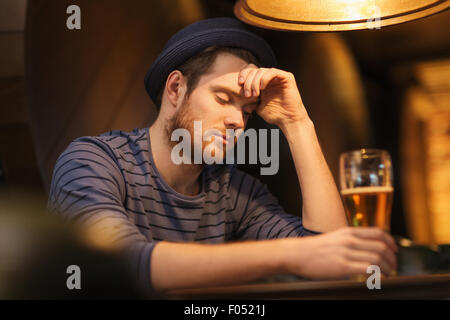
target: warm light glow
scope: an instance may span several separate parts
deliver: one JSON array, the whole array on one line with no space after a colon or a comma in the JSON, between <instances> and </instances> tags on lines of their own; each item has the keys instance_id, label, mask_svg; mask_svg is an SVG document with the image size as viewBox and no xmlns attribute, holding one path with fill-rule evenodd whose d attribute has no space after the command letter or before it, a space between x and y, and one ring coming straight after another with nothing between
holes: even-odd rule
<instances>
[{"instance_id":1,"label":"warm light glow","mask_svg":"<svg viewBox=\"0 0 450 320\"><path fill-rule=\"evenodd\" d=\"M236 16L244 22L261 27L278 30L311 31L338 31L362 29L377 29L385 26L397 24L425 17L450 8L450 0L404 0L400 1L388 0L287 0L280 1L266 0L240 0L235 4L234 11Z\"/></svg>"},{"instance_id":2,"label":"warm light glow","mask_svg":"<svg viewBox=\"0 0 450 320\"><path fill-rule=\"evenodd\" d=\"M429 244L450 244L450 104L450 60L443 60L417 64L413 69L419 86L415 88L411 88L407 96L403 112L402 164L405 208L410 233L414 242Z\"/></svg>"}]
</instances>

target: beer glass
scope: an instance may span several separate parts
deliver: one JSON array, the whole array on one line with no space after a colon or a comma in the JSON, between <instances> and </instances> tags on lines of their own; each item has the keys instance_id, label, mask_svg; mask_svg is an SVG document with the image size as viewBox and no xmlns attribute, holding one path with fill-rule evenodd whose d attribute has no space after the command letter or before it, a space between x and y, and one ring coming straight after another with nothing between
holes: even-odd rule
<instances>
[{"instance_id":1,"label":"beer glass","mask_svg":"<svg viewBox=\"0 0 450 320\"><path fill-rule=\"evenodd\" d=\"M390 221L393 196L393 173L390 154L387 151L375 149L362 149L343 153L340 156L340 178L341 194L349 223L353 226L373 226L378 227L386 232L390 232Z\"/></svg>"}]
</instances>

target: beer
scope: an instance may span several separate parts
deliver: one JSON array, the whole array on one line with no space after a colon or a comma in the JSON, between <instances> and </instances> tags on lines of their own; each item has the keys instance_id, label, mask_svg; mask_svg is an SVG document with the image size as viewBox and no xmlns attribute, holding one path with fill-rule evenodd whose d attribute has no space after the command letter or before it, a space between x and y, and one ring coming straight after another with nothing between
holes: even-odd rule
<instances>
[{"instance_id":1,"label":"beer","mask_svg":"<svg viewBox=\"0 0 450 320\"><path fill-rule=\"evenodd\" d=\"M341 190L344 205L348 220L352 226L376 226L389 233L390 225L390 217L393 199L393 187L389 186L368 186L366 187L360 187Z\"/></svg>"}]
</instances>

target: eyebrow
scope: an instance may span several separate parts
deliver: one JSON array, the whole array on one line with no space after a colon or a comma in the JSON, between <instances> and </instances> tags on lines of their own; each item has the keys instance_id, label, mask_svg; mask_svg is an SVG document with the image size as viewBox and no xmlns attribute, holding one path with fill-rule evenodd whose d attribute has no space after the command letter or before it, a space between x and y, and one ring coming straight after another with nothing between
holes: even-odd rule
<instances>
[{"instance_id":1,"label":"eyebrow","mask_svg":"<svg viewBox=\"0 0 450 320\"><path fill-rule=\"evenodd\" d=\"M220 85L214 85L210 87L212 91L222 91L230 94L238 98L242 98L244 96L240 94L232 89L231 88ZM255 104L259 104L260 100L259 96L258 98L257 96L258 100L249 103L244 106Z\"/></svg>"}]
</instances>

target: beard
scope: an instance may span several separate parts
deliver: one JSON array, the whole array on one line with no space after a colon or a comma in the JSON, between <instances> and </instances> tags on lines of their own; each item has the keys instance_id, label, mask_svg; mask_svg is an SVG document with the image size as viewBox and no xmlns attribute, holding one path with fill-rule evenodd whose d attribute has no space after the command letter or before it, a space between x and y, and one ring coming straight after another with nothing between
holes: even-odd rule
<instances>
[{"instance_id":1,"label":"beard","mask_svg":"<svg viewBox=\"0 0 450 320\"><path fill-rule=\"evenodd\" d=\"M172 141L171 138L172 134L175 130L180 128L185 129L189 131L193 138L193 122L194 120L191 115L189 111L190 102L188 98L184 97L182 104L179 109L172 118L168 120L165 126L166 135L168 140L168 144L173 148L178 142L176 141Z\"/></svg>"},{"instance_id":2,"label":"beard","mask_svg":"<svg viewBox=\"0 0 450 320\"><path fill-rule=\"evenodd\" d=\"M196 147L194 143L194 121L198 120L193 117L191 110L191 105L189 97L185 96L183 100L182 104L179 109L171 119L166 123L165 128L166 134L168 141L169 146L172 148L180 142L176 141L172 141L171 138L173 131L180 128L188 130L190 134L191 138L190 145L191 143L191 164L195 163L194 162L194 155ZM211 155L214 156L217 149L212 145L216 143L213 137L212 141L203 141L203 134L206 130L203 127L203 120L202 123L202 130L201 134L202 138L201 149L196 151L202 154L201 155L203 160L203 151L211 144ZM229 145L223 144L222 147L222 157L225 161L227 146ZM206 166L202 159L202 167ZM217 129L219 131L224 134L223 130ZM230 145L233 147L234 143Z\"/></svg>"}]
</instances>

